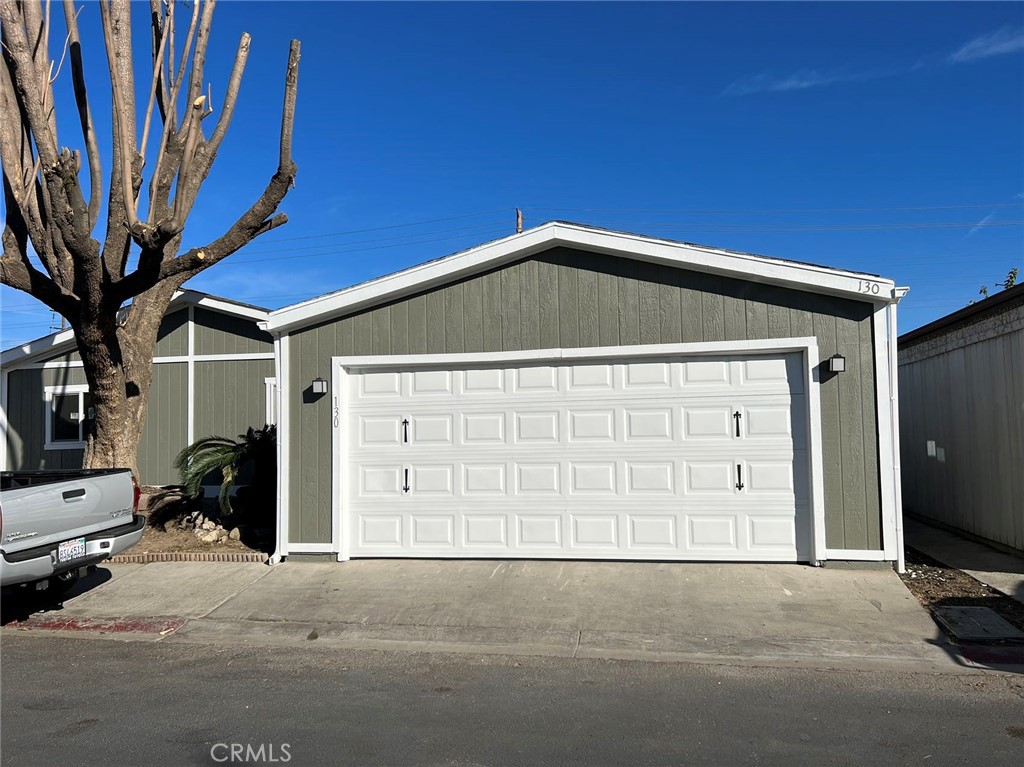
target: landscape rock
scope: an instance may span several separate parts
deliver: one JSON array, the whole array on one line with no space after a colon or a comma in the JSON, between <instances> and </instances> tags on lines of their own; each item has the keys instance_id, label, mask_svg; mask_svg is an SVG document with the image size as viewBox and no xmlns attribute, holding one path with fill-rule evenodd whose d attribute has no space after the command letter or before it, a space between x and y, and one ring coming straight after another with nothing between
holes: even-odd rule
<instances>
[{"instance_id":1,"label":"landscape rock","mask_svg":"<svg viewBox=\"0 0 1024 767\"><path fill-rule=\"evenodd\" d=\"M207 543L212 543L219 540L219 537L216 532L208 532L200 537L200 541Z\"/></svg>"},{"instance_id":2,"label":"landscape rock","mask_svg":"<svg viewBox=\"0 0 1024 767\"><path fill-rule=\"evenodd\" d=\"M235 541L240 540L240 530L237 526L230 531L229 536L230 539Z\"/></svg>"}]
</instances>

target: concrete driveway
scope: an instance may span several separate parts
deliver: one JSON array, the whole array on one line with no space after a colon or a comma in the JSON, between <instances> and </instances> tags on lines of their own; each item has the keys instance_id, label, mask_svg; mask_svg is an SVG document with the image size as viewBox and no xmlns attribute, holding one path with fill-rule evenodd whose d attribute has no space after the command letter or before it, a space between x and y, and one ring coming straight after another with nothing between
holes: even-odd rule
<instances>
[{"instance_id":1,"label":"concrete driveway","mask_svg":"<svg viewBox=\"0 0 1024 767\"><path fill-rule=\"evenodd\" d=\"M164 641L267 643L319 640L319 644L351 647L654 659L719 658L788 659L805 663L860 660L948 665L951 652L930 618L889 568L863 569L817 568L795 565L446 560L359 560L346 563L286 563L273 568L254 564L161 563L109 567L98 586L86 582L65 603L59 615L75 622L164 617L181 621Z\"/></svg>"}]
</instances>

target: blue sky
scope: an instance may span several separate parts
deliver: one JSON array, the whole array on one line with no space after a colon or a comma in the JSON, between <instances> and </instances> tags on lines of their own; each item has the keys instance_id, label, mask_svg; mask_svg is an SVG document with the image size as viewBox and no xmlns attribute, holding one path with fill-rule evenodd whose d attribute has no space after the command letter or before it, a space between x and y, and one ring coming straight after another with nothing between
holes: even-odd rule
<instances>
[{"instance_id":1,"label":"blue sky","mask_svg":"<svg viewBox=\"0 0 1024 767\"><path fill-rule=\"evenodd\" d=\"M283 70L290 37L303 40L295 144L297 186L282 205L291 222L188 283L198 289L275 308L513 232L515 206L524 209L526 226L562 219L883 274L913 288L901 306L901 330L910 329L962 306L1024 260L1024 5L1015 3L453 4L222 2L217 11L208 69L216 109L239 34L250 31L254 42L233 126L190 220L185 244L197 245L215 237L257 197L275 167ZM46 334L54 321L49 310L26 295L3 288L0 348ZM90 2L79 15L95 115L109 114L99 30L97 8ZM62 143L80 147L66 71L57 82ZM145 5L136 6L138 83L147 83Z\"/></svg>"}]
</instances>

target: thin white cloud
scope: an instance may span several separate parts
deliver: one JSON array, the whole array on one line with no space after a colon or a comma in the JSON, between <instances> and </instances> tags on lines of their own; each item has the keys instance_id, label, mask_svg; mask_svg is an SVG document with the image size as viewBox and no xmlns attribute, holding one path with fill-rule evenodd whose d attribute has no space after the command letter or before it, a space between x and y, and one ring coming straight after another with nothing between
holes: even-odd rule
<instances>
[{"instance_id":1,"label":"thin white cloud","mask_svg":"<svg viewBox=\"0 0 1024 767\"><path fill-rule=\"evenodd\" d=\"M965 240L970 237L986 225L989 221L993 219L995 215L995 211L992 211L978 222L974 227L970 229L964 237Z\"/></svg>"},{"instance_id":2,"label":"thin white cloud","mask_svg":"<svg viewBox=\"0 0 1024 767\"><path fill-rule=\"evenodd\" d=\"M837 69L827 70L806 68L787 75L765 72L735 80L723 90L722 96L741 96L763 93L796 91L827 86L839 83L867 81L931 68L945 64L958 64L996 56L1024 52L1024 27L1005 26L999 29L971 40L949 55L931 53L921 57L911 65L885 70L881 69L854 71L847 69Z\"/></svg>"},{"instance_id":3,"label":"thin white cloud","mask_svg":"<svg viewBox=\"0 0 1024 767\"><path fill-rule=\"evenodd\" d=\"M1015 27L1005 26L995 31L975 38L966 43L948 57L949 62L959 63L1024 51L1024 27Z\"/></svg>"},{"instance_id":4,"label":"thin white cloud","mask_svg":"<svg viewBox=\"0 0 1024 767\"><path fill-rule=\"evenodd\" d=\"M725 88L722 95L729 96L739 96L757 93L794 91L825 86L841 82L852 82L876 79L893 74L891 71L869 70L854 72L839 70L802 69L791 74L781 76L766 72L736 80Z\"/></svg>"}]
</instances>

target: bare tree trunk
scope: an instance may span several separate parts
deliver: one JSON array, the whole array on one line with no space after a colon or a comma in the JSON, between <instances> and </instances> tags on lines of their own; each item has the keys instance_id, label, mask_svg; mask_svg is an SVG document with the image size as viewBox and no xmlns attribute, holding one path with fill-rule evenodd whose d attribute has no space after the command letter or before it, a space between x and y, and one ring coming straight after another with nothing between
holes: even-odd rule
<instances>
[{"instance_id":1,"label":"bare tree trunk","mask_svg":"<svg viewBox=\"0 0 1024 767\"><path fill-rule=\"evenodd\" d=\"M138 477L137 454L145 424L153 374L152 356L162 319L177 287L174 281L166 281L136 297L126 319L120 326L106 313L80 320L76 329L76 336L94 403L95 415L91 432L86 436L85 468L117 466L130 467Z\"/></svg>"}]
</instances>

